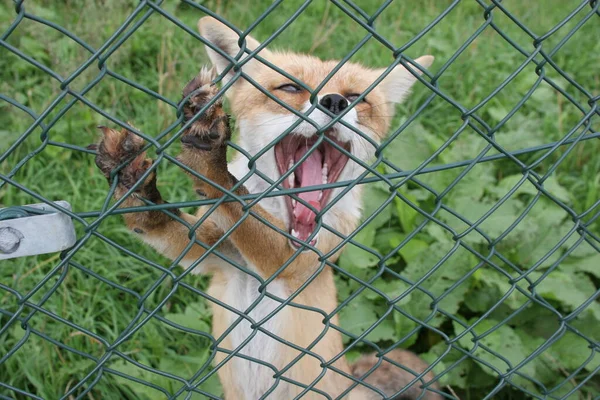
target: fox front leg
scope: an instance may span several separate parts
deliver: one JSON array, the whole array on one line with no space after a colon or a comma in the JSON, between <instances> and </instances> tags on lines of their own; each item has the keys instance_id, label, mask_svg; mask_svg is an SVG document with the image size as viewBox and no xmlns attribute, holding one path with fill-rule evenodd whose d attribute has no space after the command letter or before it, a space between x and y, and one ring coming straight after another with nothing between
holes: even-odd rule
<instances>
[{"instance_id":1,"label":"fox front leg","mask_svg":"<svg viewBox=\"0 0 600 400\"><path fill-rule=\"evenodd\" d=\"M146 156L146 152L142 150L144 143L143 139L131 132L125 129L119 131L102 126L98 128L102 131L103 136L99 144L92 147L97 149L95 163L109 181L109 185L112 185L112 174L116 171L114 177L118 180L114 194L114 199L119 200L139 181L152 165L153 161ZM146 205L140 198L144 198L156 204L163 204L164 202L156 185L156 173L154 169L137 187L133 193L122 202L121 207L132 207ZM147 212L125 214L125 221L132 230L137 231L156 225L160 225L171 219L166 214L156 210ZM125 164L120 170L116 170L121 164ZM179 214L179 210L174 210L174 214Z\"/></svg>"},{"instance_id":2,"label":"fox front leg","mask_svg":"<svg viewBox=\"0 0 600 400\"><path fill-rule=\"evenodd\" d=\"M226 158L227 142L231 137L229 117L222 108L222 102L220 98L210 105L184 133L181 139L184 148L178 159L208 181L194 176L195 189L198 193L210 199L216 199L226 195L219 187L231 191L238 181L229 171ZM259 205L255 205L250 209L254 215L250 215L245 208L246 203L235 201L226 201L215 210L216 215L214 219L222 230L226 231L242 220L231 233L229 238L240 253L249 263L257 267L263 276L269 277L293 256L296 251L288 244L288 238L271 227L273 226L282 231L288 231L283 221L271 215ZM218 91L217 87L211 83L215 74L210 70L205 69L184 88L183 95L190 98L183 107L185 123L194 117L213 100ZM279 276L295 275L298 268L317 261L317 255L312 252L306 252L297 257ZM244 196L250 192L243 186L239 185L234 192L236 196Z\"/></svg>"},{"instance_id":3,"label":"fox front leg","mask_svg":"<svg viewBox=\"0 0 600 400\"><path fill-rule=\"evenodd\" d=\"M113 176L118 180L114 194L116 200L122 199L130 189L140 181L153 164L152 160L147 157L143 150L144 143L143 139L126 129L119 131L105 127L100 127L103 136L99 144L89 147L97 149L96 164L112 185ZM190 242L190 229L186 225L164 212L156 210L133 212L122 214L129 229L136 233L138 237L155 248L166 257L174 259L180 256L186 249ZM156 173L153 169L137 187L133 193L125 198L119 208L140 207L146 205L143 198L159 205L165 203L156 185ZM222 236L222 232L212 220L208 219L195 231L195 238L206 245L212 246ZM205 250L201 245L194 243L181 259L180 264L185 267L190 266L204 254ZM193 226L198 221L198 217L182 212L177 209L171 209L171 214ZM197 271L210 270L213 266L221 262L217 257L211 254ZM125 164L118 172L117 167ZM226 249L228 244L226 244L220 248Z\"/></svg>"},{"instance_id":4,"label":"fox front leg","mask_svg":"<svg viewBox=\"0 0 600 400\"><path fill-rule=\"evenodd\" d=\"M227 147L227 142L231 137L231 131L229 123L229 117L222 108L222 100L219 98L198 117L185 132L181 138L183 149L178 159L198 173L211 181L228 189L233 186L234 177L229 174L226 157ZM213 85L214 71L204 68L199 75L186 85L183 92L184 98L190 96L183 109L184 115L184 122L187 122L202 110L214 98L218 91L217 87ZM217 198L223 194L219 189L196 176L192 175L197 193L210 198Z\"/></svg>"}]
</instances>

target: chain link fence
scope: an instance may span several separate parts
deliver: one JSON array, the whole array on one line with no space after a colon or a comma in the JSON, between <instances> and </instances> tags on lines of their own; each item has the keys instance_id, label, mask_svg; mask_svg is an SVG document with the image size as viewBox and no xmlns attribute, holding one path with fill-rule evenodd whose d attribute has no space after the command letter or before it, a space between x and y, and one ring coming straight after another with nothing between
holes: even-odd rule
<instances>
[{"instance_id":1,"label":"chain link fence","mask_svg":"<svg viewBox=\"0 0 600 400\"><path fill-rule=\"evenodd\" d=\"M360 4L345 0L290 2L274 1L242 32L217 13L234 4L182 1L185 13L195 20L207 14L236 29L242 41L269 18L278 17L274 33L261 43L266 47L318 3L345 15L361 36L318 88L306 88L316 94L336 72L369 42L377 42L390 61L383 77L399 64L416 73L418 67L408 55L429 33L464 6L479 15L478 27L456 48L446 49L435 65L418 78L417 102L376 149L376 159L358 179L322 185L321 190L341 187L345 193L358 184L367 190L364 221L355 232L341 238L346 250L337 264L330 260L335 251L320 257L322 268L334 268L341 302L332 315L322 312L325 330L339 330L347 346L343 356L374 350L381 358L394 348L410 347L430 363L447 398L497 398L584 399L599 398L600 242L598 179L588 187L585 201L574 201L575 187L556 178L560 167L580 160L598 166L599 83L574 79L578 73L556 63L557 54L584 28L600 37L600 1L588 0L562 5L561 18L543 33L531 31L524 17L512 14L513 2L475 0L467 5L459 0L435 3L435 16L400 46L379 31L379 21L394 1ZM222 339L211 336L209 302L232 308L207 294L204 279L176 267L194 243L216 252L191 234L210 214L192 226L173 213L174 209L243 202L245 217L259 217L251 208L265 197L300 194L306 188L284 189L275 181L267 191L241 197L229 191L219 200L190 200L132 208L119 208L120 201L110 204L118 180L110 188L65 177L55 184L78 187L75 198L47 196L47 179L27 167L46 154L81 167L89 177L100 173L92 168L95 150L52 133L80 107L110 124L131 130L146 141L146 149L156 153L155 169L163 172L171 166L177 176L190 171L173 155L186 128L182 111L185 100L173 100L157 87L111 68L109 60L119 57L118 50L151 18L170 22L197 47L214 46L181 19L171 5L156 1L140 1L115 29L101 46L92 46L45 13L30 11L29 2L15 0L9 23L0 36L0 54L12 63L18 62L54 80L55 91L40 110L31 108L31 92L0 94L2 113L16 113L26 126L8 125L0 158L0 200L6 209L0 216L5 221L40 214L22 205L68 200L74 209L53 206L73 219L77 232L76 244L58 255L2 261L0 288L0 398L65 398L221 398L212 359L219 350L231 357L245 357L220 347ZM489 93L476 92L477 80L469 98L456 98L440 85L450 67L486 34L495 37L520 58ZM192 241L175 261L167 261L131 242L116 228L105 234L102 227L120 225L120 214L160 209L189 228ZM127 98L122 110L98 105L90 96L104 79L126 85L176 113L163 119L160 131L148 125L138 130L127 125ZM67 74L58 73L42 52L26 51L20 28L44 26L59 33L85 53L85 59ZM536 130L519 117L523 109L553 107L558 99L560 109L550 108L556 119L569 107L570 115L560 123L557 136L520 137L507 127L514 121ZM430 127L439 134L423 132L418 118L442 111L455 115L454 127ZM534 78L514 105L495 101L526 73ZM83 309L79 316L67 312L81 298L116 299L101 310ZM254 156L232 141L229 149L247 156L251 173L260 174L255 161L276 142ZM251 79L233 62L234 77L221 88L215 102L239 79ZM242 265L235 266L260 280L261 299L268 296L266 281ZM305 121L309 119L257 85L266 95ZM48 353L60 366L31 366ZM102 207L86 207L85 196L101 197ZM238 313L253 324L253 331L276 336L248 317ZM259 57L260 61L301 85L294 77ZM276 367L254 358L271 369L283 382L287 379ZM160 335L179 345L163 350ZM50 378L60 383L50 391L41 390ZM171 186L168 192L181 199L186 194ZM100 263L114 265L118 272L99 269ZM281 307L295 305L293 296L281 301ZM187 78L168 77L182 88ZM600 59L585 67L598 72ZM318 393L315 382L302 388ZM149 355L154 345L160 347L155 358ZM529 240L536 248L518 247ZM112 314L100 327L95 321ZM330 320L338 313L340 327ZM459 149L476 142L466 153ZM552 96L539 98L540 89ZM124 312L115 315L117 302ZM55 376L51 369L68 371ZM285 20L277 16L286 7Z\"/></svg>"}]
</instances>

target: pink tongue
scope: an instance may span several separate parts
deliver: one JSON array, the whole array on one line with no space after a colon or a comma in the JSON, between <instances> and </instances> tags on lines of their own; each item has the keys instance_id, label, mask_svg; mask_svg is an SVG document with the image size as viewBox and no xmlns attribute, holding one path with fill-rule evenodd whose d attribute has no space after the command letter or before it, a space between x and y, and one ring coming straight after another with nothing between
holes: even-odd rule
<instances>
[{"instance_id":1,"label":"pink tongue","mask_svg":"<svg viewBox=\"0 0 600 400\"><path fill-rule=\"evenodd\" d=\"M300 187L305 187L322 184L322 155L320 151L314 150L308 157L295 171L297 179L300 183ZM295 224L294 228L299 234L299 240L306 240L314 229L315 221L315 213L304 205L298 202L294 210ZM320 191L298 193L298 196L317 210L321 209L319 198ZM297 150L295 157L296 160L303 156L311 147L302 147Z\"/></svg>"}]
</instances>

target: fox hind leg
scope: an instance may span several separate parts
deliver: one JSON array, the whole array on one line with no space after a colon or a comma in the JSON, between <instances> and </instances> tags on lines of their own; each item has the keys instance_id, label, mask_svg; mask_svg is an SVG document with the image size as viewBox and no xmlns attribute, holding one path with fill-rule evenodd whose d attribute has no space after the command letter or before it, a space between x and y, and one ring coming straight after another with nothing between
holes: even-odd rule
<instances>
[{"instance_id":1,"label":"fox hind leg","mask_svg":"<svg viewBox=\"0 0 600 400\"><path fill-rule=\"evenodd\" d=\"M429 400L442 400L442 396L439 394L440 388L437 382L428 385L424 394L421 386L431 381L434 377L433 372L428 372L421 380L411 383L417 376L425 371L428 366L424 361L415 354L409 351L397 349L386 354L385 357L406 368L401 368L385 360L383 360L379 366L364 379L364 382L376 387L386 394L386 396L391 396L403 389L407 389L402 394L396 397L390 397L391 399L400 400L414 400L418 399ZM379 359L374 354L362 356L356 363L351 366L352 373L356 378L360 379L372 369L378 363ZM362 386L359 397L355 399L368 400L378 400L382 398L379 394Z\"/></svg>"}]
</instances>

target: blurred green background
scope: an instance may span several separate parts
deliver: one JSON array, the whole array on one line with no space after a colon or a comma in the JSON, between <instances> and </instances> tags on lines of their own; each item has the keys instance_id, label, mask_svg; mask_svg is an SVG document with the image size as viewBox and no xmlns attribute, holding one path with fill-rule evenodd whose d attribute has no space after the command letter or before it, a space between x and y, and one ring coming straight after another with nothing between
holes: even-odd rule
<instances>
[{"instance_id":1,"label":"blurred green background","mask_svg":"<svg viewBox=\"0 0 600 400\"><path fill-rule=\"evenodd\" d=\"M539 398L593 399L600 395L598 343L600 336L600 257L598 252L600 181L600 141L593 138L574 147L562 146L543 158L533 170L541 176L553 170L543 188L578 215L590 210L581 221L590 233L583 242L571 215L546 196L537 197L537 187L525 180L498 209L493 206L520 182L523 170L513 161L500 160L477 165L443 197L443 208L436 211L435 194L412 182L399 189L409 202L461 233L490 210L494 211L457 246L449 232L431 222L398 250L398 246L423 222L425 217L397 198L355 238L376 254L350 246L341 257L339 266L396 299L408 286L402 279L417 281L441 261L440 268L397 304L403 313L393 310L366 338L385 348L395 344L415 351L431 362L440 359L435 368L445 389L462 399L481 399L489 394L502 400L527 398L520 388ZM173 289L169 279L152 289L161 271L116 249L110 241L165 267L171 264L127 233L119 215L106 218L97 230L109 240L93 235L74 257L59 286L43 307L53 314L35 313L28 326L74 349L100 359L106 350L97 339L54 318L55 314L113 343L139 311L136 297L89 276L76 266L84 267L141 295L151 290L143 306L150 311ZM156 12L108 58L107 68L177 103L184 84L208 61L201 43ZM21 345L0 367L0 381L47 399L58 398L94 370L94 360L62 349L14 324L0 337L0 356ZM189 379L208 358L210 341L151 319L105 365L175 393L182 385L180 381L140 368L146 366ZM69 201L77 213L98 211L106 200L108 188L89 153L48 145L16 171L13 180L48 199ZM488 26L438 79L439 89L466 108L474 107L499 86L526 58ZM560 141L582 118L582 112L563 95L544 81L513 117L496 132L496 142L510 151ZM332 2L316 0L270 46L335 59L343 58L366 33ZM137 2L118 0L88 1L26 1L26 12L60 25L98 50L135 9ZM390 164L405 170L419 166L462 126L461 112L438 96L384 151ZM84 96L95 106L155 137L177 119L173 107L108 75ZM43 24L25 18L6 42L66 78L89 57L89 53L68 37ZM484 8L475 2L462 2L405 53L413 58L430 53L437 58L430 70L435 74L485 21ZM0 92L40 114L61 95L60 83L0 45ZM594 15L552 56L554 63L594 96L600 95L600 15ZM377 18L377 31L398 47L406 43L452 4L444 0L395 1ZM97 125L115 125L79 101L47 132L51 141L84 147L98 139ZM582 2L573 0L506 1L501 4L538 36L548 32ZM2 261L0 283L26 295L58 264L59 254ZM476 113L490 126L497 125L528 92L538 77L532 62ZM210 333L211 317L207 303L195 293L180 287L159 312L162 316L184 326ZM353 334L362 333L389 311L386 300L367 289L341 311L341 326ZM165 398L164 393L106 371L86 397L93 399ZM218 0L201 3L245 30L272 2ZM475 158L488 142L469 127L429 165L446 164ZM0 152L4 152L34 122L30 115L0 100ZM196 199L185 175L176 165L160 164L159 185L164 197L172 202ZM287 0L252 31L255 38L265 40L301 6L301 1ZM386 67L394 58L382 45L371 39L351 60L373 67ZM496 27L529 53L534 49L531 37L497 9L492 15ZM0 172L5 175L41 143L39 127L0 165ZM193 30L203 13L186 4L170 0L161 7ZM418 83L411 97L400 108L393 125L396 130L432 93ZM439 194L451 184L464 168L419 175L419 181ZM39 201L10 184L0 188L0 206L25 205ZM586 97L548 64L544 74L589 111ZM542 44L547 53L591 11L588 5ZM390 191L380 183L367 185L366 216L386 200ZM0 0L0 32L4 32L16 17L13 1ZM456 342L465 352L449 348L444 339L455 337L477 321L478 346L474 346L471 333ZM361 286L354 280L340 273L336 275L341 301ZM69 85L80 91L100 73L94 63ZM0 289L0 309L15 313L19 308L16 296ZM60 273L48 281L29 301L38 302L55 284ZM361 0L353 2L371 15L382 1ZM219 382L213 376L200 388L220 396ZM188 275L184 282L201 289L206 287L207 278ZM527 165L539 160L544 151L518 156ZM44 121L49 122L72 98L67 95ZM532 359L522 363L549 338L556 340ZM380 275L378 254L387 257L388 270ZM0 386L2 397L21 398L16 392ZM598 131L600 118L593 116L589 130ZM530 268L529 280L511 280ZM523 219L508 235L502 234L522 215ZM535 303L526 298L534 281ZM518 366L518 370L502 379L497 375ZM491 250L487 238L502 240ZM352 356L370 348L359 344ZM395 172L392 166L380 166L381 172ZM83 237L83 225L76 223L79 237ZM426 322L429 328L420 328L416 320ZM0 327L9 319L0 314ZM177 154L176 143L168 153Z\"/></svg>"}]
</instances>

